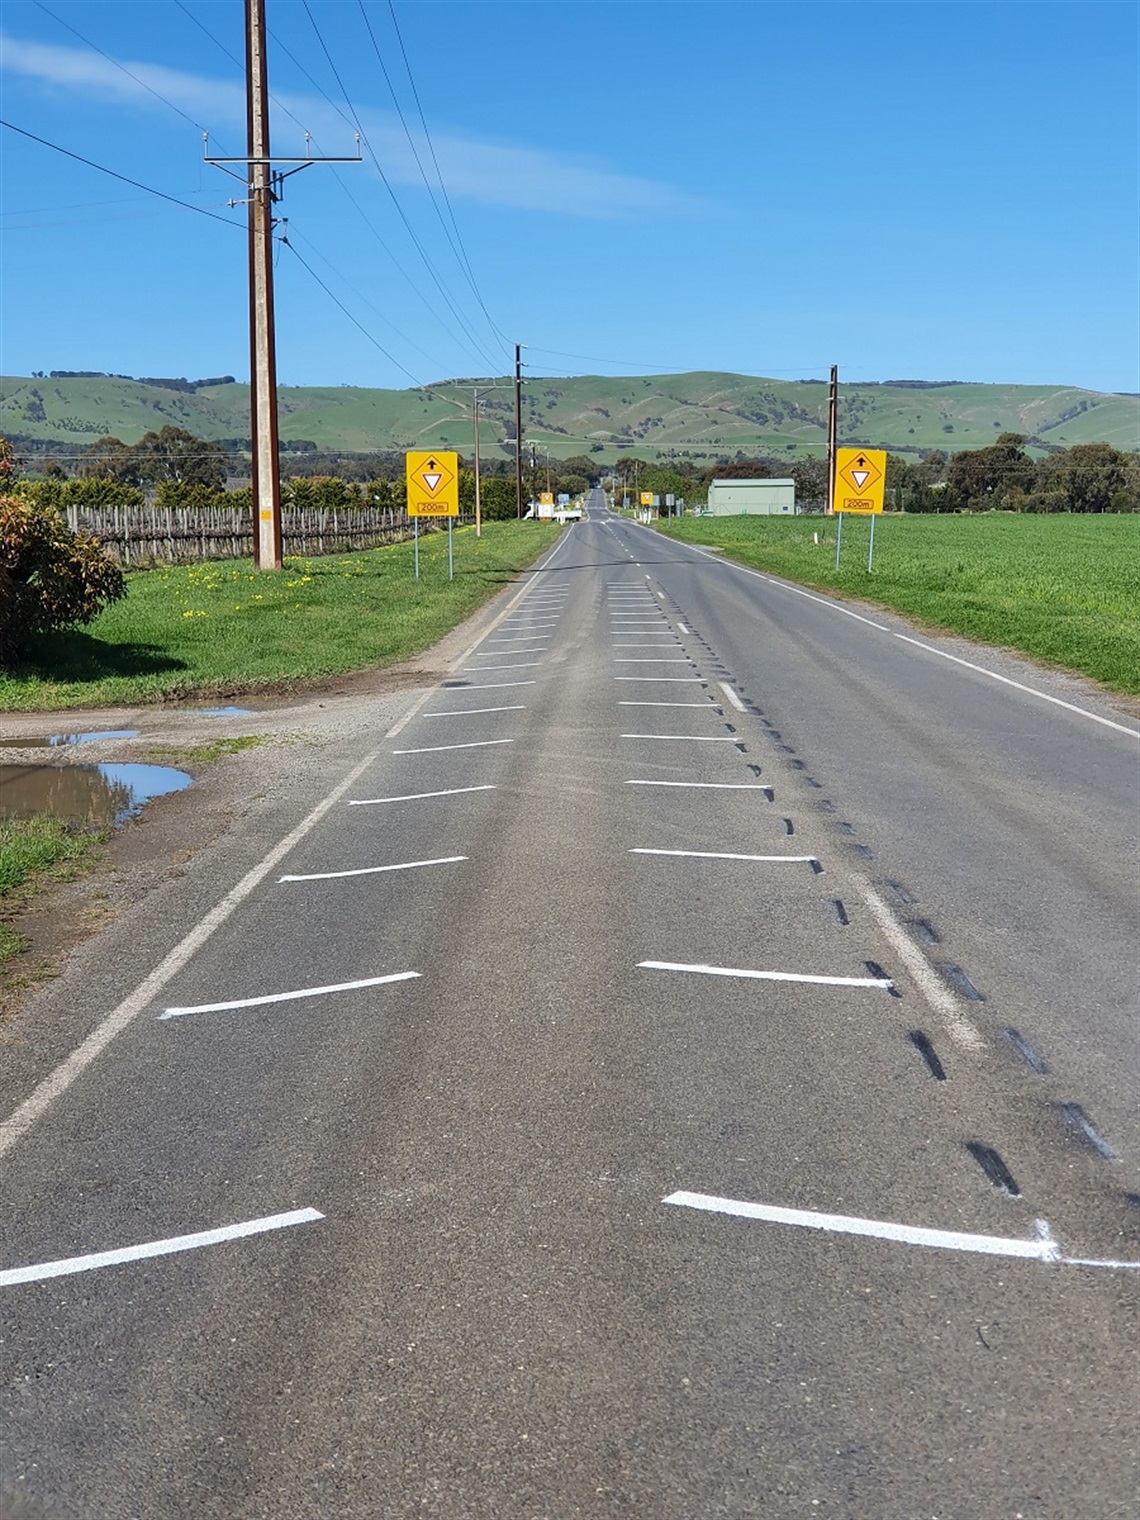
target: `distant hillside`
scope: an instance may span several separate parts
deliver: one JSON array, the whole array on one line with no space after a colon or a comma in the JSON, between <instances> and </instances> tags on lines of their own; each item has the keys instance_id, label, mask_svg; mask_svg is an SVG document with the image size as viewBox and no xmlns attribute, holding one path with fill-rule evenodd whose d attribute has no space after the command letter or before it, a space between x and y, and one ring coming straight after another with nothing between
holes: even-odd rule
<instances>
[{"instance_id":1,"label":"distant hillside","mask_svg":"<svg viewBox=\"0 0 1140 1520\"><path fill-rule=\"evenodd\" d=\"M592 451L605 462L632 451L642 458L683 457L705 460L739 454L795 457L823 452L826 440L827 386L821 382L787 382L720 373L691 373L632 378L587 376L529 381L524 388L524 434L560 458ZM1137 398L1052 386L892 381L841 387L840 441L907 453L978 448L1006 430L1026 434L1037 450L1103 440L1123 450L1140 449L1140 402ZM111 376L58 375L0 380L0 433L16 441L44 441L77 453L103 435L135 443L147 432L171 423L212 441L241 442L248 439L248 385L183 381L186 389ZM448 446L469 454L472 446L471 391L455 381L404 391L341 387L282 387L279 395L281 439L300 448L360 452ZM514 434L510 381L480 401L481 445L489 456Z\"/></svg>"}]
</instances>

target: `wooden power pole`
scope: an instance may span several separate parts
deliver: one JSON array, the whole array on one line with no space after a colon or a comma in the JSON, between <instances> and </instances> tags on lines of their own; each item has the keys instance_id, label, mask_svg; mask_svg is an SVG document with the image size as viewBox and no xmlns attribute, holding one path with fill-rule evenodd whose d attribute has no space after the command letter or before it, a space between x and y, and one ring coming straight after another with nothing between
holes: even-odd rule
<instances>
[{"instance_id":1,"label":"wooden power pole","mask_svg":"<svg viewBox=\"0 0 1140 1520\"><path fill-rule=\"evenodd\" d=\"M255 566L262 570L279 570L282 565L282 544L273 278L273 211L283 179L314 163L360 162L359 137L354 157L318 158L310 155L273 160L270 147L265 0L245 0L247 111L247 152L244 158L211 157L206 150L205 160L242 180L247 190L248 224L252 521ZM291 164L294 168L275 172L274 163ZM225 166L243 164L241 175Z\"/></svg>"},{"instance_id":2,"label":"wooden power pole","mask_svg":"<svg viewBox=\"0 0 1140 1520\"><path fill-rule=\"evenodd\" d=\"M252 500L254 556L256 568L278 570L282 564L282 547L273 281L272 212L275 197L271 182L268 85L265 40L265 0L246 0L247 126L247 149L249 156L249 200L248 207L251 392Z\"/></svg>"}]
</instances>

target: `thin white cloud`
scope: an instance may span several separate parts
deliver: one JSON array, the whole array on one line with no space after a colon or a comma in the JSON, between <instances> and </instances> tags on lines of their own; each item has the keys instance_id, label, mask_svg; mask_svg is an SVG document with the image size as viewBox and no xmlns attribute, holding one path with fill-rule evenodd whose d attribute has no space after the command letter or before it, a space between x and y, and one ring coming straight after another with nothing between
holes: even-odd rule
<instances>
[{"instance_id":1,"label":"thin white cloud","mask_svg":"<svg viewBox=\"0 0 1140 1520\"><path fill-rule=\"evenodd\" d=\"M661 181L625 174L591 159L524 145L491 142L467 135L437 132L432 139L450 195L485 204L568 214L591 219L623 219L643 214L687 215L704 208L704 201ZM157 107L156 94L222 136L238 127L244 135L245 100L242 86L161 66L127 60L121 68L96 52L23 40L0 34L0 68L69 94L84 93L89 99L148 109ZM401 128L390 115L365 110L360 118L370 145L389 179L401 185L422 185L420 173ZM312 96L278 95L274 99L313 133L315 152L350 152L352 129L335 109ZM274 124L275 142L283 152L299 152L301 130L293 120L279 120Z\"/></svg>"}]
</instances>

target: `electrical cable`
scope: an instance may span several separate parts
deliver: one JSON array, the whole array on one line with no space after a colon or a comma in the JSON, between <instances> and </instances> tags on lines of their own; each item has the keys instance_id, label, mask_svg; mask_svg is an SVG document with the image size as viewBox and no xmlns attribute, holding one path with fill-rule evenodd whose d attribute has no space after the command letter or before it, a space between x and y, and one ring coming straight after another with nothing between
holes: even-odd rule
<instances>
[{"instance_id":1,"label":"electrical cable","mask_svg":"<svg viewBox=\"0 0 1140 1520\"><path fill-rule=\"evenodd\" d=\"M86 166L171 203L244 232L244 224L184 201L122 174L39 136L6 120L0 119L0 125Z\"/></svg>"},{"instance_id":2,"label":"electrical cable","mask_svg":"<svg viewBox=\"0 0 1140 1520\"><path fill-rule=\"evenodd\" d=\"M387 359L412 380L414 386L419 389L426 389L426 383L422 381L401 363L365 328L308 263L288 239L283 235L279 241L283 246L287 247L315 281L338 307L360 331Z\"/></svg>"},{"instance_id":3,"label":"electrical cable","mask_svg":"<svg viewBox=\"0 0 1140 1520\"><path fill-rule=\"evenodd\" d=\"M444 368L440 361L425 351L378 309L316 246L311 239L293 228L293 235L299 237L313 252L348 288L358 299L391 328L394 333L431 364L440 369Z\"/></svg>"},{"instance_id":4,"label":"electrical cable","mask_svg":"<svg viewBox=\"0 0 1140 1520\"><path fill-rule=\"evenodd\" d=\"M56 14L41 0L33 0L39 9L111 64L154 97L202 133L206 133L206 128L167 98L85 36L76 28Z\"/></svg>"},{"instance_id":5,"label":"electrical cable","mask_svg":"<svg viewBox=\"0 0 1140 1520\"><path fill-rule=\"evenodd\" d=\"M496 362L484 349L473 331L451 297L413 228L382 167L349 96L314 17L307 0L302 0L303 7L331 70L340 88L356 129L359 133L410 237L442 297L466 336L483 361L494 367Z\"/></svg>"},{"instance_id":6,"label":"electrical cable","mask_svg":"<svg viewBox=\"0 0 1140 1520\"><path fill-rule=\"evenodd\" d=\"M406 49L393 6L389 0L389 10L422 128L454 234L449 229L423 165L421 158L387 69L363 0L357 0L361 15L409 145L438 219L458 264L484 315L493 334L510 348L509 342L490 315L475 278L442 174Z\"/></svg>"},{"instance_id":7,"label":"electrical cable","mask_svg":"<svg viewBox=\"0 0 1140 1520\"><path fill-rule=\"evenodd\" d=\"M173 4L197 26L241 72L244 78L245 64L222 43L218 37L206 27L204 23L189 10L182 0L173 0ZM269 98L277 108L304 131L308 130L305 124L277 97L271 93Z\"/></svg>"}]
</instances>

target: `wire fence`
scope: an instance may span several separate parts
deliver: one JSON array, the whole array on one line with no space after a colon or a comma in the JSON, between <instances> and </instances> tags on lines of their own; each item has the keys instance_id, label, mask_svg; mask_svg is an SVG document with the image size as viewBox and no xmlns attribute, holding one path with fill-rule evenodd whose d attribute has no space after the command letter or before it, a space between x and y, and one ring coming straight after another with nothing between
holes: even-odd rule
<instances>
[{"instance_id":1,"label":"wire fence","mask_svg":"<svg viewBox=\"0 0 1140 1520\"><path fill-rule=\"evenodd\" d=\"M157 505L88 507L68 504L66 510L69 528L93 536L120 565L133 568L247 557L253 555L253 532L249 510L219 506L195 507L162 507ZM347 509L282 508L283 554L292 557L311 557L369 549L410 538L414 531L413 522L404 511L364 505ZM432 523L421 525L421 534L437 527ZM457 522L474 521L465 514Z\"/></svg>"}]
</instances>

